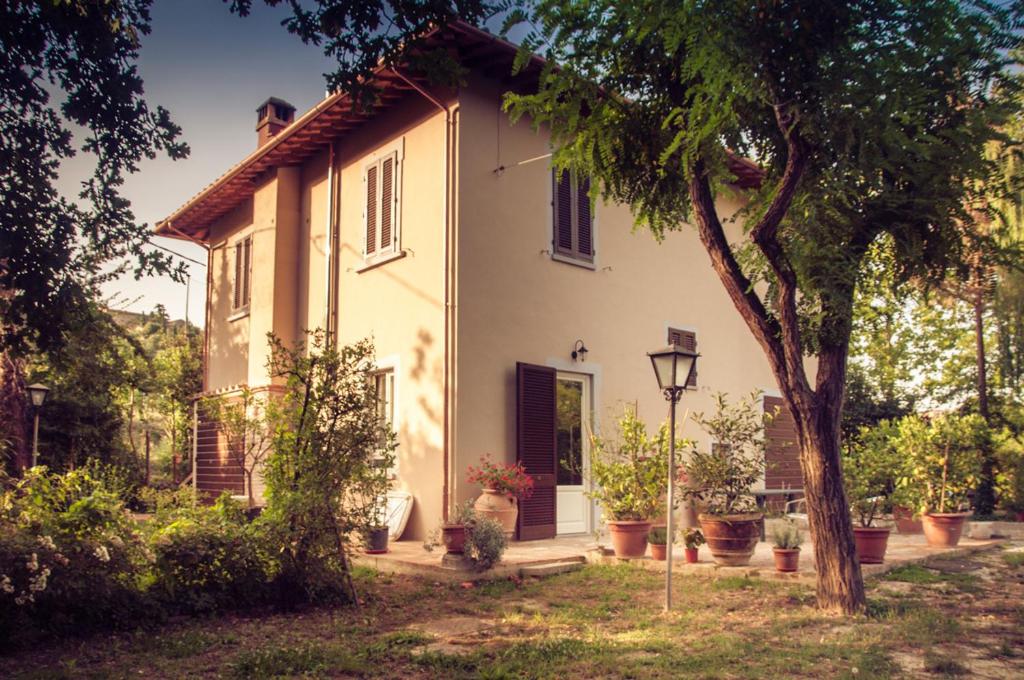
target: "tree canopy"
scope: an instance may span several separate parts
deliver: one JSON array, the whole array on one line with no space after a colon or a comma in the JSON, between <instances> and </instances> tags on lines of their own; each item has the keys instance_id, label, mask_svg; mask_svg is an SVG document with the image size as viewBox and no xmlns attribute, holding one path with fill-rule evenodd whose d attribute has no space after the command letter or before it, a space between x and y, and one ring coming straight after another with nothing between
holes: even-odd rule
<instances>
[{"instance_id":1,"label":"tree canopy","mask_svg":"<svg viewBox=\"0 0 1024 680\"><path fill-rule=\"evenodd\" d=\"M144 249L151 235L146 225L138 223L120 190L126 174L136 172L142 160L163 152L175 160L188 154L188 147L179 139L180 131L162 106L152 110L143 97L143 83L136 66L141 41L150 31L149 0L106 2L70 0L59 2L0 2L0 151L0 189L4 199L0 208L0 316L4 328L0 342L5 349L24 350L29 342L45 349L62 342L62 332L71 325L70 310L87 306L96 286L133 268L136 274L176 271L166 254ZM95 156L95 165L77 197L61 196L56 185L61 162L80 152Z\"/></svg>"}]
</instances>

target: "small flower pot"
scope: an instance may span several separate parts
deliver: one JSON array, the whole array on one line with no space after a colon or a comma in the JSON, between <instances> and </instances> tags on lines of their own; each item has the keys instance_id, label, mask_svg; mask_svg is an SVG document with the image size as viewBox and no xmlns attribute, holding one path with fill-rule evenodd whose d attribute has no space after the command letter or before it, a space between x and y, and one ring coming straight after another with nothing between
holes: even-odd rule
<instances>
[{"instance_id":1,"label":"small flower pot","mask_svg":"<svg viewBox=\"0 0 1024 680\"><path fill-rule=\"evenodd\" d=\"M723 566L744 566L748 564L760 539L761 523L763 516L759 513L751 513L732 515L710 515L701 513L699 517L701 528L709 549L716 562Z\"/></svg>"},{"instance_id":2,"label":"small flower pot","mask_svg":"<svg viewBox=\"0 0 1024 680\"><path fill-rule=\"evenodd\" d=\"M456 525L446 525L442 526L442 541L446 548L448 554L462 554L464 550L466 535L466 525L458 524Z\"/></svg>"},{"instance_id":3,"label":"small flower pot","mask_svg":"<svg viewBox=\"0 0 1024 680\"><path fill-rule=\"evenodd\" d=\"M929 545L935 547L955 547L959 542L962 534L964 522L970 513L925 513L922 518L925 537Z\"/></svg>"},{"instance_id":4,"label":"small flower pot","mask_svg":"<svg viewBox=\"0 0 1024 680\"><path fill-rule=\"evenodd\" d=\"M517 499L492 489L484 488L474 504L474 510L479 515L489 517L499 522L505 531L506 537L511 538L515 532L518 513L518 506Z\"/></svg>"},{"instance_id":5,"label":"small flower pot","mask_svg":"<svg viewBox=\"0 0 1024 680\"><path fill-rule=\"evenodd\" d=\"M615 556L622 558L636 558L645 556L647 548L647 538L651 525L650 521L608 521L607 524Z\"/></svg>"},{"instance_id":6,"label":"small flower pot","mask_svg":"<svg viewBox=\"0 0 1024 680\"><path fill-rule=\"evenodd\" d=\"M367 554L383 554L388 552L388 540L389 530L387 526L384 526L371 528L366 531L364 551Z\"/></svg>"},{"instance_id":7,"label":"small flower pot","mask_svg":"<svg viewBox=\"0 0 1024 680\"><path fill-rule=\"evenodd\" d=\"M693 564L698 563L699 559L698 558L699 548L684 548L685 562L689 564Z\"/></svg>"},{"instance_id":8,"label":"small flower pot","mask_svg":"<svg viewBox=\"0 0 1024 680\"><path fill-rule=\"evenodd\" d=\"M891 529L884 527L853 527L856 551L861 564L883 564L887 548L887 543Z\"/></svg>"},{"instance_id":9,"label":"small flower pot","mask_svg":"<svg viewBox=\"0 0 1024 680\"><path fill-rule=\"evenodd\" d=\"M774 563L777 571L787 573L797 572L799 563L800 548L791 549L773 548Z\"/></svg>"},{"instance_id":10,"label":"small flower pot","mask_svg":"<svg viewBox=\"0 0 1024 680\"><path fill-rule=\"evenodd\" d=\"M893 518L899 534L920 534L923 530L920 518L915 518L914 513L911 509L901 506L897 506L893 508Z\"/></svg>"},{"instance_id":11,"label":"small flower pot","mask_svg":"<svg viewBox=\"0 0 1024 680\"><path fill-rule=\"evenodd\" d=\"M666 544L660 544L650 543L651 556L653 560L664 561L667 559L667 548Z\"/></svg>"}]
</instances>

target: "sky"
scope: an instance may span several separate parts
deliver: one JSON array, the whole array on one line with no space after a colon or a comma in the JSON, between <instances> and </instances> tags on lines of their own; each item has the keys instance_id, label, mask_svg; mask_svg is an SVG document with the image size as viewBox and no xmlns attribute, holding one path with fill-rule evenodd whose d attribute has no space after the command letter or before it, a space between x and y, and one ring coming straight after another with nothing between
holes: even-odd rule
<instances>
[{"instance_id":1,"label":"sky","mask_svg":"<svg viewBox=\"0 0 1024 680\"><path fill-rule=\"evenodd\" d=\"M318 47L305 45L279 24L287 13L281 8L269 8L257 0L250 15L243 19L231 14L226 4L217 0L155 0L152 10L152 34L143 37L138 67L145 84L146 101L151 107L164 106L183 131L183 139L192 147L186 160L172 161L164 157L143 163L138 173L127 178L122 194L130 200L137 219L151 226L166 216L256 148L256 107L272 95L294 104L299 115L323 99L327 85L323 75L331 66ZM174 319L186 317L186 286L165 277L149 277L138 281L130 274L105 286L103 292L113 308L150 312L160 302ZM80 182L91 172L94 159L81 153L61 167L60 190L67 196L78 195ZM189 320L202 326L205 300L205 266L185 261L190 271ZM201 262L206 262L204 249L185 241L156 237L153 242Z\"/></svg>"}]
</instances>

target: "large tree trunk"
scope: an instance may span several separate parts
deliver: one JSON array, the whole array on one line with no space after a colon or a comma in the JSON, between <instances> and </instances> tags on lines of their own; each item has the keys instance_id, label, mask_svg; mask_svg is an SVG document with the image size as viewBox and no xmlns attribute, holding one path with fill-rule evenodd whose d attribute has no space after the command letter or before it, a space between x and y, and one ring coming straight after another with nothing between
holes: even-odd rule
<instances>
[{"instance_id":1,"label":"large tree trunk","mask_svg":"<svg viewBox=\"0 0 1024 680\"><path fill-rule=\"evenodd\" d=\"M817 575L816 590L818 604L821 608L851 613L862 612L865 606L865 594L860 566L856 552L849 505L843 484L840 450L840 429L845 371L845 351L833 350L819 356L819 377L815 399L809 409L797 403L790 407L797 424L800 451L800 459Z\"/></svg>"}]
</instances>

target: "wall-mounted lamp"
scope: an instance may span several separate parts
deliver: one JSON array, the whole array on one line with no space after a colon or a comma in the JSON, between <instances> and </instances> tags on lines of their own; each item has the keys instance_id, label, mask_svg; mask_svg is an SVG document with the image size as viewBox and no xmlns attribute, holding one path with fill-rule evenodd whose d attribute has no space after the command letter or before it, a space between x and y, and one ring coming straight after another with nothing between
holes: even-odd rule
<instances>
[{"instance_id":1,"label":"wall-mounted lamp","mask_svg":"<svg viewBox=\"0 0 1024 680\"><path fill-rule=\"evenodd\" d=\"M575 361L585 362L588 351L582 339L577 340L571 353L571 358Z\"/></svg>"}]
</instances>

